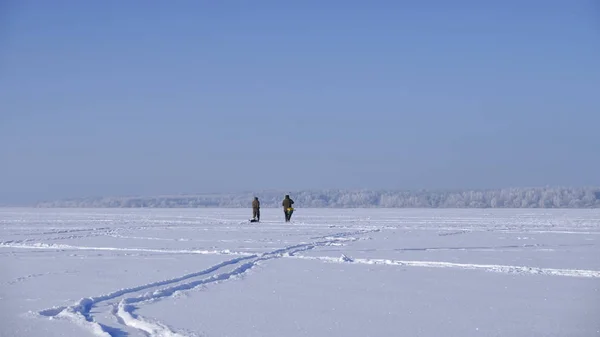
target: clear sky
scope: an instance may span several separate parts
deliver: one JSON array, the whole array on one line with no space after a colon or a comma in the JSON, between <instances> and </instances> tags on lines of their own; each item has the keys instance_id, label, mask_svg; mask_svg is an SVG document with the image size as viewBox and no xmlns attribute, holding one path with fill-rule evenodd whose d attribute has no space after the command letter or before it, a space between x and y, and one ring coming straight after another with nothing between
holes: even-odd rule
<instances>
[{"instance_id":1,"label":"clear sky","mask_svg":"<svg viewBox=\"0 0 600 337\"><path fill-rule=\"evenodd\" d=\"M0 2L0 202L22 202L79 196L183 193L269 189L340 188L481 188L552 185L600 185L600 7L596 0L420 1L140 1L50 1L8 0Z\"/></svg>"}]
</instances>

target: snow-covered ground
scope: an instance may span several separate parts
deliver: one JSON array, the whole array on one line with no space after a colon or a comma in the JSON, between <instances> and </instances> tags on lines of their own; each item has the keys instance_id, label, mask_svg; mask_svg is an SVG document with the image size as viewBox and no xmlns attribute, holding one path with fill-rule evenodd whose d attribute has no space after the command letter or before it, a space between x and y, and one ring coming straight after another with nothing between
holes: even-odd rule
<instances>
[{"instance_id":1,"label":"snow-covered ground","mask_svg":"<svg viewBox=\"0 0 600 337\"><path fill-rule=\"evenodd\" d=\"M262 209L262 223L248 223L249 209L0 209L0 336L115 336L242 336L246 337L341 336L514 336L600 336L600 210L558 210L310 209L298 209L291 223L284 223L281 209Z\"/></svg>"}]
</instances>

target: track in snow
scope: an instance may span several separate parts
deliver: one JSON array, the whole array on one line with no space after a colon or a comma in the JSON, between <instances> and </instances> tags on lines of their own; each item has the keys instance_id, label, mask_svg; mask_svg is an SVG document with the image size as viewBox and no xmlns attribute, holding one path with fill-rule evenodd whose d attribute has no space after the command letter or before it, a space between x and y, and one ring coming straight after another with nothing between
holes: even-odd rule
<instances>
[{"instance_id":1,"label":"track in snow","mask_svg":"<svg viewBox=\"0 0 600 337\"><path fill-rule=\"evenodd\" d=\"M51 308L39 311L37 314L45 317L66 319L87 329L98 336L107 337L117 337L126 334L125 330L118 327L111 327L97 322L91 312L94 307L101 303L113 301L112 306L117 309L110 312L115 316L115 320L130 328L141 330L149 336L164 337L170 336L174 337L191 336L190 333L178 332L159 322L153 321L135 314L136 306L170 297L179 292L193 289L205 285L239 277L263 261L285 257L293 257L296 253L313 249L317 247L335 244L339 241L343 242L359 240L351 235L373 233L380 230L362 230L348 233L339 233L327 236L324 240L298 244L261 254L240 257L223 262L204 270L179 277L146 284L131 288L121 289L111 293L94 297L84 298L74 305ZM232 270L219 272L228 267L233 267Z\"/></svg>"},{"instance_id":2,"label":"track in snow","mask_svg":"<svg viewBox=\"0 0 600 337\"><path fill-rule=\"evenodd\" d=\"M594 270L568 269L546 268L505 265L477 264L456 263L436 261L413 261L382 259L366 259L360 258L354 259L343 255L340 258L304 256L293 256L293 258L310 260L315 260L330 263L345 263L375 265L402 266L413 267L440 268L453 268L469 270L481 270L490 272L505 273L546 275L574 277L595 278L600 278L600 271Z\"/></svg>"},{"instance_id":3,"label":"track in snow","mask_svg":"<svg viewBox=\"0 0 600 337\"><path fill-rule=\"evenodd\" d=\"M184 250L158 249L138 248L110 247L77 246L62 244L32 243L33 244L7 242L0 242L0 247L23 249L42 249L46 250L50 249L63 250L76 250L99 251L139 252L163 253L168 254L189 254L212 255L231 255L250 256L250 253L239 252L235 252L228 250L192 250L194 249Z\"/></svg>"}]
</instances>

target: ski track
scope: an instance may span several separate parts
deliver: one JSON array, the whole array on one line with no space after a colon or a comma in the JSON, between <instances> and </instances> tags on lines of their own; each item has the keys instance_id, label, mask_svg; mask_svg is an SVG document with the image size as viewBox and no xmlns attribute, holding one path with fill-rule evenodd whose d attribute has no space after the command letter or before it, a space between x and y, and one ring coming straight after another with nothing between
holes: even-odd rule
<instances>
[{"instance_id":1,"label":"ski track","mask_svg":"<svg viewBox=\"0 0 600 337\"><path fill-rule=\"evenodd\" d=\"M345 232L326 235L322 236L314 237L309 238L312 240L319 239L338 239L352 236L356 235L360 235L377 232L381 231L381 229L377 228L373 229L362 229L350 232Z\"/></svg>"},{"instance_id":2,"label":"ski track","mask_svg":"<svg viewBox=\"0 0 600 337\"><path fill-rule=\"evenodd\" d=\"M132 236L116 234L108 234L107 236L119 239L133 240L131 239L138 240L160 241L177 241L181 242L186 241L200 241L198 240L194 240L182 238L168 238L152 237Z\"/></svg>"},{"instance_id":3,"label":"ski track","mask_svg":"<svg viewBox=\"0 0 600 337\"><path fill-rule=\"evenodd\" d=\"M19 277L11 281L1 283L1 284L6 285L13 285L18 283L23 282L40 277L51 275L68 274L73 274L77 273L77 271L65 270L66 271L56 272L52 272L38 273L30 274L25 276Z\"/></svg>"},{"instance_id":4,"label":"ski track","mask_svg":"<svg viewBox=\"0 0 600 337\"><path fill-rule=\"evenodd\" d=\"M93 233L95 234L82 235L78 235L60 236L56 237L36 238L30 238L19 240L11 240L0 242L0 245L5 244L22 244L31 242L42 241L50 241L69 240L87 238L102 236L107 236L107 233Z\"/></svg>"},{"instance_id":5,"label":"ski track","mask_svg":"<svg viewBox=\"0 0 600 337\"><path fill-rule=\"evenodd\" d=\"M472 270L481 270L491 272L514 274L529 274L591 278L600 278L600 271L592 270L567 269L545 268L522 266L500 265L476 264L455 263L435 261L409 261L385 259L364 259L360 258L354 259L348 257L343 254L340 258L307 256L300 255L288 256L292 258L311 260L315 260L330 263L345 263L375 265L402 266L413 267L442 268L454 268Z\"/></svg>"},{"instance_id":6,"label":"ski track","mask_svg":"<svg viewBox=\"0 0 600 337\"><path fill-rule=\"evenodd\" d=\"M263 261L285 257L291 257L300 252L310 250L320 246L334 245L338 241L346 242L358 240L358 238L348 237L359 234L364 234L378 230L360 231L340 233L325 236L329 239L307 243L302 243L260 254L254 254L225 261L204 270L179 277L146 284L135 287L121 289L111 293L94 297L83 298L76 305L55 307L39 311L37 314L44 317L66 319L101 337L115 337L109 331L121 331L96 322L91 313L92 308L98 304L118 299L117 309L111 313L116 316L116 320L128 327L140 330L152 337L185 337L190 335L175 331L162 323L153 321L135 314L136 306L171 297L178 292L190 290L200 286L223 281L239 277ZM214 274L224 268L238 266L230 271ZM144 291L142 295L128 297L126 296Z\"/></svg>"},{"instance_id":7,"label":"ski track","mask_svg":"<svg viewBox=\"0 0 600 337\"><path fill-rule=\"evenodd\" d=\"M439 233L438 236L451 236L465 234L471 232L470 230L461 230L459 231L455 231L444 233Z\"/></svg>"},{"instance_id":8,"label":"ski track","mask_svg":"<svg viewBox=\"0 0 600 337\"><path fill-rule=\"evenodd\" d=\"M145 252L171 254L189 254L212 255L233 255L248 256L252 255L251 253L235 252L228 250L179 250L161 249L139 248L102 247L77 246L62 244L57 244L37 243L29 244L7 241L5 242L0 242L0 248L34 249L68 250L78 250L101 251L137 252Z\"/></svg>"},{"instance_id":9,"label":"ski track","mask_svg":"<svg viewBox=\"0 0 600 337\"><path fill-rule=\"evenodd\" d=\"M439 236L465 234L473 232L496 232L501 233L524 234L568 234L591 235L600 235L600 231L583 230L574 230L566 228L562 229L561 228L547 229L536 229L518 228L514 229L508 228L486 228L482 225L477 225L477 227L464 228L460 227L451 227L435 226L427 227L405 226L386 226L388 225L379 227L382 229L397 230L405 230L410 231L414 230L423 231L449 231L449 233L440 233Z\"/></svg>"}]
</instances>

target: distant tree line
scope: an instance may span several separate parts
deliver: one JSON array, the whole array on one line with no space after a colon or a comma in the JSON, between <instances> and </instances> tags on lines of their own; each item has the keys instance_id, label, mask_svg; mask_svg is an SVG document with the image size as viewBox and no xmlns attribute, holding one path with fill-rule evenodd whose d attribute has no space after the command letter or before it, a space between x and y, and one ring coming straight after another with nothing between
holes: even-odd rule
<instances>
[{"instance_id":1,"label":"distant tree line","mask_svg":"<svg viewBox=\"0 0 600 337\"><path fill-rule=\"evenodd\" d=\"M111 197L81 198L37 203L36 207L101 208L208 208L232 208L249 207L253 197L258 195L262 208L279 207L284 195L289 193L299 207L308 208L600 208L600 188L592 187L571 188L567 187L548 187L544 188L515 188L480 190L418 190L408 191L386 190L313 190L290 192L273 191L251 192L232 194L213 194Z\"/></svg>"}]
</instances>

